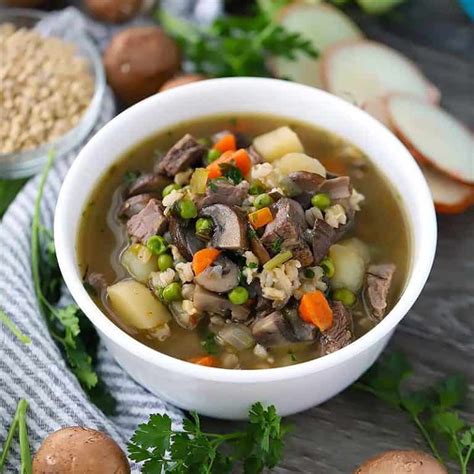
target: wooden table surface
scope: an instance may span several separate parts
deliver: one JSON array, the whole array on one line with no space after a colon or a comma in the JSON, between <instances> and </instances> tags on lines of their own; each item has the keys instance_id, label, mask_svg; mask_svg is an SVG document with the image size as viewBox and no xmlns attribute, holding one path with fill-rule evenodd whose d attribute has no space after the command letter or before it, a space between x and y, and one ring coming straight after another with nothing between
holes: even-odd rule
<instances>
[{"instance_id":1,"label":"wooden table surface","mask_svg":"<svg viewBox=\"0 0 474 474\"><path fill-rule=\"evenodd\" d=\"M461 413L474 424L474 210L458 216L438 216L439 239L435 263L428 282L417 302L398 328L386 351L403 351L416 368L415 384L431 384L437 379L455 373L464 373L470 385L470 398ZM428 450L420 436L405 414L364 393L350 389L320 406L288 418L294 425L294 430L287 438L285 458L274 473L300 473L331 474L350 473L363 459L385 450L409 448ZM407 4L383 19L370 17L354 9L349 12L369 38L383 42L401 51L418 63L426 75L442 91L442 105L474 130L474 25L463 13L455 0L408 0ZM233 423L206 419L206 427L226 430L232 428Z\"/></svg>"}]
</instances>

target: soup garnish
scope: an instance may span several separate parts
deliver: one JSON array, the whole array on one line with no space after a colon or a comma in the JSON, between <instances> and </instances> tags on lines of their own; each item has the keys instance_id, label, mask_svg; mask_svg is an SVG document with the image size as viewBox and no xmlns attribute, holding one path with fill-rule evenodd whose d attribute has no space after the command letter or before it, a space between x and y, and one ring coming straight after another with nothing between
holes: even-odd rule
<instances>
[{"instance_id":1,"label":"soup garnish","mask_svg":"<svg viewBox=\"0 0 474 474\"><path fill-rule=\"evenodd\" d=\"M160 351L199 365L227 368L271 368L305 361L339 350L381 321L400 293L407 264L407 234L402 212L391 189L359 150L336 137L304 124L287 125L280 120L263 117L268 123L266 128L257 125L257 117L239 117L238 123L221 130L223 119L209 119L207 130L188 123L180 139L163 135L134 149L107 175L86 210L79 238L80 259L86 270L86 281L96 289L96 301L113 320L133 336ZM383 212L391 213L391 229L382 229L384 218ZM152 158L151 149L163 150L160 156ZM120 185L120 175L126 170L127 181ZM139 166L139 173L132 173L134 164ZM386 236L395 231L396 238Z\"/></svg>"}]
</instances>

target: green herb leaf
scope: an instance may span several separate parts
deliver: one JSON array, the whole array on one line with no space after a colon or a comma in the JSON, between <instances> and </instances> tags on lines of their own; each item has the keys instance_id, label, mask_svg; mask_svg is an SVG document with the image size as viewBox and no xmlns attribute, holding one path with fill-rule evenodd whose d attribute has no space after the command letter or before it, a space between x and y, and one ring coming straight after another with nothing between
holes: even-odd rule
<instances>
[{"instance_id":1,"label":"green herb leaf","mask_svg":"<svg viewBox=\"0 0 474 474\"><path fill-rule=\"evenodd\" d=\"M162 10L157 13L157 18L166 31L177 40L183 52L193 71L216 77L239 76L271 76L266 65L268 56L282 56L293 60L299 52L311 57L317 57L317 53L310 41L295 33L290 33L274 21L276 11L287 3L287 1L263 2L253 16L227 16L216 19L210 27L204 28L177 18Z\"/></svg>"},{"instance_id":2,"label":"green herb leaf","mask_svg":"<svg viewBox=\"0 0 474 474\"><path fill-rule=\"evenodd\" d=\"M279 237L273 243L272 241L271 248L272 252L276 254L280 253L282 247L283 239Z\"/></svg>"},{"instance_id":3,"label":"green herb leaf","mask_svg":"<svg viewBox=\"0 0 474 474\"><path fill-rule=\"evenodd\" d=\"M249 413L249 422L246 431L226 434L206 433L202 431L200 419L196 412L191 412L191 418L184 419L182 431L173 431L170 417L166 415L151 415L148 422L140 425L135 432L128 446L129 455L132 460L143 463L142 472L146 474L157 473L203 473L222 474L231 473L236 461L242 462L246 473L258 474L265 468L273 468L281 458L283 449L283 436L289 430L281 425L281 419L272 405L266 409L259 403L253 405Z\"/></svg>"},{"instance_id":4,"label":"green herb leaf","mask_svg":"<svg viewBox=\"0 0 474 474\"><path fill-rule=\"evenodd\" d=\"M73 304L60 308L56 307L60 297L63 283L56 257L52 233L40 224L40 207L47 176L54 162L54 154L50 153L47 163L41 177L35 204L32 225L31 250L31 262L34 287L40 310L46 321L49 331L61 350L69 366L93 402L107 413L113 413L115 406L115 400L107 392L104 385L99 383L98 376L94 368L98 343L98 336L92 325L77 305Z\"/></svg>"},{"instance_id":5,"label":"green herb leaf","mask_svg":"<svg viewBox=\"0 0 474 474\"><path fill-rule=\"evenodd\" d=\"M209 332L201 342L201 344L203 348L207 353L211 355L215 355L219 354L220 350L220 346L218 344L215 339L215 335L211 332Z\"/></svg>"},{"instance_id":6,"label":"green herb leaf","mask_svg":"<svg viewBox=\"0 0 474 474\"><path fill-rule=\"evenodd\" d=\"M123 179L124 184L128 186L135 182L140 176L142 174L138 171L128 171L124 174Z\"/></svg>"},{"instance_id":7,"label":"green herb leaf","mask_svg":"<svg viewBox=\"0 0 474 474\"><path fill-rule=\"evenodd\" d=\"M0 179L0 219L1 219L11 203L26 182L26 179L10 180Z\"/></svg>"},{"instance_id":8,"label":"green herb leaf","mask_svg":"<svg viewBox=\"0 0 474 474\"><path fill-rule=\"evenodd\" d=\"M229 163L223 163L219 165L223 176L233 183L235 185L239 184L243 179L243 177L242 173L240 169Z\"/></svg>"}]
</instances>

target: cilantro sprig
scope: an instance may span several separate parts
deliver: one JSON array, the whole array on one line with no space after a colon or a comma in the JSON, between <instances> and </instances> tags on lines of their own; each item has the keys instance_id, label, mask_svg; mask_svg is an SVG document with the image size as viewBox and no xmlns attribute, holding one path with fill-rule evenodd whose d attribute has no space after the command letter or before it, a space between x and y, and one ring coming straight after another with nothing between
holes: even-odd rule
<instances>
[{"instance_id":1,"label":"cilantro sprig","mask_svg":"<svg viewBox=\"0 0 474 474\"><path fill-rule=\"evenodd\" d=\"M448 455L458 462L461 474L467 474L469 465L473 461L474 443L474 428L461 418L456 409L463 401L467 392L467 384L461 375L454 375L447 378L426 389L418 390L407 390L404 383L413 372L412 366L402 354L393 353L389 355L381 362L376 364L356 383L354 387L370 393L386 402L407 412L410 417L426 441L434 455L443 464L447 463L443 454L446 450Z\"/></svg>"},{"instance_id":2,"label":"cilantro sprig","mask_svg":"<svg viewBox=\"0 0 474 474\"><path fill-rule=\"evenodd\" d=\"M288 0L275 0L271 2L257 2L257 8L255 14L251 16L242 16L232 15L219 17L208 27L202 27L175 17L162 10L157 13L157 18L166 31L178 41L191 70L212 77L247 76L271 76L265 61L272 56L279 56L295 60L297 52L312 57L317 57L317 53L311 42L297 33L289 32L273 20L276 11L288 3Z\"/></svg>"},{"instance_id":3,"label":"cilantro sprig","mask_svg":"<svg viewBox=\"0 0 474 474\"><path fill-rule=\"evenodd\" d=\"M40 311L44 317L51 335L61 349L70 368L92 401L106 413L111 414L115 409L115 400L107 391L104 384L100 381L94 367L98 343L98 336L92 325L77 305L73 303L63 307L56 307L61 295L62 279L56 256L52 233L40 224L40 208L47 176L54 162L54 154L50 153L48 161L42 174L35 203L32 223L31 246L31 264L34 288Z\"/></svg>"},{"instance_id":4,"label":"cilantro sprig","mask_svg":"<svg viewBox=\"0 0 474 474\"><path fill-rule=\"evenodd\" d=\"M245 474L258 474L265 468L272 468L280 461L283 451L283 438L289 428L281 425L281 417L277 414L274 405L264 409L261 403L254 403L249 412L249 421L244 431L225 434L208 433L203 431L199 416L193 411L190 419L185 419L182 432L173 430L171 419L166 415L152 414L147 423L139 425L128 445L129 457L136 462L143 463L142 472L148 474L159 472L181 474L192 472L198 474L223 474L231 472L236 463L242 463Z\"/></svg>"}]
</instances>

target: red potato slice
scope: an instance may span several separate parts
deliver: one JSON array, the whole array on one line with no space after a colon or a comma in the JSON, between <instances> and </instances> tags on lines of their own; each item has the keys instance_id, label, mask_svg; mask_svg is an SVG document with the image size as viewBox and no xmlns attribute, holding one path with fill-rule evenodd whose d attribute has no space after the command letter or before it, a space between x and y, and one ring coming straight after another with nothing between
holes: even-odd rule
<instances>
[{"instance_id":1,"label":"red potato slice","mask_svg":"<svg viewBox=\"0 0 474 474\"><path fill-rule=\"evenodd\" d=\"M321 53L330 46L343 40L354 40L364 38L363 34L356 24L340 10L328 4L308 4L299 2L291 4L280 12L277 19L284 28L291 32L299 33L311 41L314 47ZM319 61L302 54L298 54L297 59L293 61L283 58L273 58L270 62L270 68L276 77L287 78L296 82L320 88L322 84L319 74Z\"/></svg>"},{"instance_id":2,"label":"red potato slice","mask_svg":"<svg viewBox=\"0 0 474 474\"><path fill-rule=\"evenodd\" d=\"M434 86L429 83L415 64L397 51L383 44L368 40L360 40L358 41L348 41L336 44L325 51L320 61L321 75L324 88L330 92L358 105L365 104L375 98L382 97L394 93L405 93L427 101L439 101L439 94Z\"/></svg>"},{"instance_id":3,"label":"red potato slice","mask_svg":"<svg viewBox=\"0 0 474 474\"><path fill-rule=\"evenodd\" d=\"M391 125L390 118L388 114L385 97L377 97L369 100L363 104L361 108L388 128L391 129Z\"/></svg>"},{"instance_id":4,"label":"red potato slice","mask_svg":"<svg viewBox=\"0 0 474 474\"><path fill-rule=\"evenodd\" d=\"M436 210L440 213L453 214L461 213L474 204L474 187L460 183L449 178L435 170L426 167L422 167L422 171L429 186L435 205Z\"/></svg>"},{"instance_id":5,"label":"red potato slice","mask_svg":"<svg viewBox=\"0 0 474 474\"><path fill-rule=\"evenodd\" d=\"M438 107L415 98L401 95L394 95L386 98L387 111L394 131L410 150L415 158L422 163L429 164L457 181L467 184L474 184L474 136L468 129L450 114Z\"/></svg>"}]
</instances>

